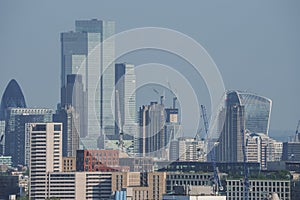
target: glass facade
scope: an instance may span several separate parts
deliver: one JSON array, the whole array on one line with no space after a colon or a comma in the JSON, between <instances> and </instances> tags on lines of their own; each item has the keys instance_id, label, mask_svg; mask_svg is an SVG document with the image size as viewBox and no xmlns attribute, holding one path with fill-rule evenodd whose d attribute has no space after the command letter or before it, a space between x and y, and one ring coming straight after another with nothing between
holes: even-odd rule
<instances>
[{"instance_id":1,"label":"glass facade","mask_svg":"<svg viewBox=\"0 0 300 200\"><path fill-rule=\"evenodd\" d=\"M251 132L262 133L268 134L269 128L271 110L272 106L272 102L270 99L257 95L249 93L243 92L237 92L239 98L240 104L245 106L245 121L246 129L250 130Z\"/></svg>"},{"instance_id":2,"label":"glass facade","mask_svg":"<svg viewBox=\"0 0 300 200\"><path fill-rule=\"evenodd\" d=\"M28 127L28 123L37 122L51 122L52 120L53 110L49 109L29 108L9 108L7 112L5 144L5 155L8 155L12 156L12 160L13 166L22 165L28 165L29 161L29 157L30 145Z\"/></svg>"},{"instance_id":3,"label":"glass facade","mask_svg":"<svg viewBox=\"0 0 300 200\"><path fill-rule=\"evenodd\" d=\"M119 63L115 65L115 86L117 91L118 89L120 106L121 119L121 123L123 126L125 134L135 135L137 131L136 114L136 96L135 92L136 88L136 78L134 69L134 65L125 63ZM117 113L118 111L116 109L115 116L117 119ZM116 134L118 134L118 131L116 131Z\"/></svg>"},{"instance_id":4,"label":"glass facade","mask_svg":"<svg viewBox=\"0 0 300 200\"><path fill-rule=\"evenodd\" d=\"M25 99L20 87L16 81L17 80L12 79L7 86L4 92L1 100L0 111L0 120L5 120L6 118L6 111L9 107L20 108L26 108L26 104Z\"/></svg>"},{"instance_id":5,"label":"glass facade","mask_svg":"<svg viewBox=\"0 0 300 200\"><path fill-rule=\"evenodd\" d=\"M81 139L82 142L85 149L95 149L104 146L98 143L97 142L101 133L107 135L114 134L115 124L113 116L114 109L111 105L111 101L114 96L114 63L109 63L114 60L114 41L102 43L115 32L114 28L115 26L113 21L103 21L94 19L92 20L79 20L75 22L75 32L72 31L61 34L61 43L62 53L61 57L62 61L61 82L61 87L64 87L66 83L66 78L68 74L81 74L83 78L84 90L87 94L86 95L85 103L87 118L87 137Z\"/></svg>"}]
</instances>

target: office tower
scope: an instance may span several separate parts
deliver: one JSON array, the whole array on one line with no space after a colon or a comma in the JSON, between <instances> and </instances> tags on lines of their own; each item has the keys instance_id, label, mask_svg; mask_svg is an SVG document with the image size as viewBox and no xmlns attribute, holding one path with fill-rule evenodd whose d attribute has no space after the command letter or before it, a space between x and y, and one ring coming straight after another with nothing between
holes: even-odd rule
<instances>
[{"instance_id":1,"label":"office tower","mask_svg":"<svg viewBox=\"0 0 300 200\"><path fill-rule=\"evenodd\" d=\"M227 91L225 95L225 108L221 109L219 115L226 120L219 119L220 123L224 121L223 125L219 124L221 133L219 139L219 143L216 149L216 154L217 160L225 162L230 162L243 161L242 145L244 141L242 141L242 136L245 130L248 130L252 133L263 133L268 135L270 118L272 104L271 100L261 96L254 94L246 92L234 91Z\"/></svg>"},{"instance_id":2,"label":"office tower","mask_svg":"<svg viewBox=\"0 0 300 200\"><path fill-rule=\"evenodd\" d=\"M219 123L219 128L221 133L219 139L219 143L216 149L216 159L220 161L226 162L230 162L243 161L242 145L243 145L242 137L246 129L253 133L263 133L268 134L270 117L272 102L271 100L264 97L249 93L245 92L235 91L227 91L225 95L225 107L220 111L219 115L221 118L225 118L225 120L219 119L220 123L224 121L223 125ZM208 158L212 156L209 155Z\"/></svg>"},{"instance_id":3,"label":"office tower","mask_svg":"<svg viewBox=\"0 0 300 200\"><path fill-rule=\"evenodd\" d=\"M3 94L0 107L0 120L5 120L6 118L6 112L7 108L11 107L20 108L26 108L26 104L24 96L20 87L16 81L17 80L12 79L7 86Z\"/></svg>"},{"instance_id":4,"label":"office tower","mask_svg":"<svg viewBox=\"0 0 300 200\"><path fill-rule=\"evenodd\" d=\"M287 161L300 161L300 142L284 142L283 145L283 147L282 160Z\"/></svg>"},{"instance_id":5,"label":"office tower","mask_svg":"<svg viewBox=\"0 0 300 200\"><path fill-rule=\"evenodd\" d=\"M242 148L243 140L242 140L245 128L245 106L241 104L239 98L238 93L234 92L228 92L226 95L226 100L225 104L226 114L222 132L221 132L218 146L214 148L216 148L216 157L217 161L228 162L243 162L243 155ZM209 152L208 159L212 158Z\"/></svg>"},{"instance_id":6,"label":"office tower","mask_svg":"<svg viewBox=\"0 0 300 200\"><path fill-rule=\"evenodd\" d=\"M246 155L247 162L257 162L261 163L262 159L262 141L260 136L254 133L252 134L246 134L245 139L246 139L245 142L246 145L245 146Z\"/></svg>"},{"instance_id":7,"label":"office tower","mask_svg":"<svg viewBox=\"0 0 300 200\"><path fill-rule=\"evenodd\" d=\"M125 134L129 134L135 136L137 131L136 114L136 78L134 69L134 65L126 63L116 63L115 66L115 89L119 95L115 95L118 100L116 100L116 107L114 108L118 108L117 102L119 102L120 111L121 117L121 125L123 126L123 130ZM118 119L118 110L116 109L115 112L115 116L117 125L119 124ZM120 127L116 126L116 135L118 135Z\"/></svg>"},{"instance_id":8,"label":"office tower","mask_svg":"<svg viewBox=\"0 0 300 200\"><path fill-rule=\"evenodd\" d=\"M62 172L62 123L29 123L30 147L30 183L29 198L35 200L42 199L46 199L49 191L47 180L49 179L49 173L54 172Z\"/></svg>"},{"instance_id":9,"label":"office tower","mask_svg":"<svg viewBox=\"0 0 300 200\"><path fill-rule=\"evenodd\" d=\"M151 102L150 105L145 105L139 108L139 128L138 147L138 152L142 157L149 156L154 157L162 159L166 157L164 150L165 139L164 126L165 119L164 110L164 105L156 102Z\"/></svg>"},{"instance_id":10,"label":"office tower","mask_svg":"<svg viewBox=\"0 0 300 200\"><path fill-rule=\"evenodd\" d=\"M0 121L0 155L4 155L5 149L5 121L3 120L4 121Z\"/></svg>"},{"instance_id":11,"label":"office tower","mask_svg":"<svg viewBox=\"0 0 300 200\"><path fill-rule=\"evenodd\" d=\"M63 132L62 130L63 136L62 144L63 146L62 155L65 157L76 157L76 151L80 148L79 141L80 143L79 138L80 138L79 134L80 128L79 129L80 119L80 114L70 105L65 105L65 107L58 110L57 110L56 114L53 115L53 122L61 122L63 125Z\"/></svg>"},{"instance_id":12,"label":"office tower","mask_svg":"<svg viewBox=\"0 0 300 200\"><path fill-rule=\"evenodd\" d=\"M228 91L226 92L227 100L226 100L229 104L229 102L243 106L244 106L245 118L245 128L249 130L250 132L255 133L264 133L268 135L269 129L271 111L272 105L272 101L269 99L265 97L255 94L247 92L237 91Z\"/></svg>"},{"instance_id":13,"label":"office tower","mask_svg":"<svg viewBox=\"0 0 300 200\"><path fill-rule=\"evenodd\" d=\"M172 140L171 142L170 140L169 151L169 159L170 161L174 161L179 160L179 141L177 140Z\"/></svg>"},{"instance_id":14,"label":"office tower","mask_svg":"<svg viewBox=\"0 0 300 200\"><path fill-rule=\"evenodd\" d=\"M51 122L52 120L53 110L49 109L37 108L7 108L7 115L5 137L5 155L9 155L13 157L12 158L13 166L22 165L27 165L29 160L29 148L30 150L29 141L29 137L27 129L27 123L36 122Z\"/></svg>"},{"instance_id":15,"label":"office tower","mask_svg":"<svg viewBox=\"0 0 300 200\"><path fill-rule=\"evenodd\" d=\"M171 108L167 108L165 109L166 119L164 127L165 134L164 139L165 137L165 141L164 146L167 147L168 153L168 159L171 160L178 160L179 156L179 144L177 139L182 136L183 132L182 131L182 125L180 124L178 110L179 109L175 108L175 103L174 106Z\"/></svg>"},{"instance_id":16,"label":"office tower","mask_svg":"<svg viewBox=\"0 0 300 200\"><path fill-rule=\"evenodd\" d=\"M61 102L59 110L60 109L65 110L69 107L73 107L74 113L75 113L79 116L80 120L77 121L76 126L77 131L81 138L83 138L87 136L87 123L86 112L87 110L85 106L86 98L86 92L84 92L83 84L82 79L82 75L78 74L71 74L67 75L67 84L63 87L61 89Z\"/></svg>"},{"instance_id":17,"label":"office tower","mask_svg":"<svg viewBox=\"0 0 300 200\"><path fill-rule=\"evenodd\" d=\"M115 70L113 61L114 59L114 41L111 40L102 44L106 39L114 34L114 22L110 21L103 21L95 19L91 20L79 20L75 22L75 31L61 33L61 52L62 66L61 73L61 88L66 87L67 79L67 75L72 74L78 74L82 75L83 88L86 93L86 100L85 102L87 107L86 111L87 125L87 137L80 139L84 144L84 148L89 149L103 148L103 141L104 135L111 135L115 134L115 122L113 118L114 109L111 105L111 100L114 95L114 82Z\"/></svg>"}]
</instances>

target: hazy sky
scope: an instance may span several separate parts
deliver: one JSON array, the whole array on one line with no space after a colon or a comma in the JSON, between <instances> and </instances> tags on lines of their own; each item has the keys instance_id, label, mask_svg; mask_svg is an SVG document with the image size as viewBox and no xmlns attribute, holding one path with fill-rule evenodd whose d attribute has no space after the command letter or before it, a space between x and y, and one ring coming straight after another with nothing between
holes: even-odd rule
<instances>
[{"instance_id":1,"label":"hazy sky","mask_svg":"<svg viewBox=\"0 0 300 200\"><path fill-rule=\"evenodd\" d=\"M76 19L87 19L96 18L106 20L114 20L116 24L116 32L138 27L151 26L165 27L176 30L188 35L203 45L216 63L223 77L226 89L232 89L247 90L273 99L273 107L271 119L271 129L286 130L294 130L297 122L300 118L300 109L299 105L300 95L299 85L300 69L300 0L282 1L277 0L267 1L255 0L246 2L236 1L178 1L101 1L97 0L93 1L56 0L46 1L35 0L37 1L0 1L0 91L1 95L10 79L15 78L22 87L28 106L40 106L54 108L59 101L60 85L60 32L65 32L74 29L74 23Z\"/></svg>"}]
</instances>

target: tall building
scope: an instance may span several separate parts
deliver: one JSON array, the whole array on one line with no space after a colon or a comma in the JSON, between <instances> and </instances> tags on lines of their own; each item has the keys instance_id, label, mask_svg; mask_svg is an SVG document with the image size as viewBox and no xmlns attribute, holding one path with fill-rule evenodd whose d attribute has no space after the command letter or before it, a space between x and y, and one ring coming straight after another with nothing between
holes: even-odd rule
<instances>
[{"instance_id":1,"label":"tall building","mask_svg":"<svg viewBox=\"0 0 300 200\"><path fill-rule=\"evenodd\" d=\"M80 147L80 140L79 142L80 134L79 136L80 130L80 114L75 110L73 106L69 105L65 105L65 107L58 110L57 110L56 114L53 115L53 122L61 122L63 125L63 142L62 140L63 148L62 155L65 157L76 157L76 152Z\"/></svg>"},{"instance_id":2,"label":"tall building","mask_svg":"<svg viewBox=\"0 0 300 200\"><path fill-rule=\"evenodd\" d=\"M6 120L5 141L5 155L9 155L13 157L12 158L13 166L22 165L28 165L29 157L29 137L27 129L27 123L38 122L52 122L53 109L33 108L8 108L6 112L7 112Z\"/></svg>"},{"instance_id":3,"label":"tall building","mask_svg":"<svg viewBox=\"0 0 300 200\"><path fill-rule=\"evenodd\" d=\"M111 105L111 100L114 94L115 72L114 63L109 63L114 60L114 42L113 40L103 43L106 39L114 34L115 24L111 21L103 21L94 19L92 20L79 20L75 22L75 31L61 33L61 59L62 63L61 70L61 88L66 87L67 81L67 75L72 74L79 74L82 76L83 88L86 93L86 109L87 129L87 137L81 139L85 149L92 149L103 148L103 142L104 135L111 135L115 134L115 122L113 118L114 109Z\"/></svg>"},{"instance_id":4,"label":"tall building","mask_svg":"<svg viewBox=\"0 0 300 200\"><path fill-rule=\"evenodd\" d=\"M268 135L272 102L270 99L254 94L246 92L236 91L227 91L225 95L225 108L219 112L222 112L221 116L225 117L224 123L221 127L221 132L219 140L219 144L216 148L216 154L217 160L226 162L230 162L243 161L242 145L244 141L242 139L242 134L246 129L253 133L263 133Z\"/></svg>"},{"instance_id":5,"label":"tall building","mask_svg":"<svg viewBox=\"0 0 300 200\"><path fill-rule=\"evenodd\" d=\"M164 105L156 102L151 102L150 105L145 105L140 107L139 114L139 131L138 144L137 149L138 147L138 152L142 157L149 156L154 157L162 159L166 158L166 155L164 147L165 141L164 124L165 120L164 109Z\"/></svg>"},{"instance_id":6,"label":"tall building","mask_svg":"<svg viewBox=\"0 0 300 200\"><path fill-rule=\"evenodd\" d=\"M0 107L0 120L5 120L6 118L6 112L7 108L11 107L20 108L26 108L26 104L24 96L20 87L16 81L17 80L12 79L7 86L3 94Z\"/></svg>"},{"instance_id":7,"label":"tall building","mask_svg":"<svg viewBox=\"0 0 300 200\"><path fill-rule=\"evenodd\" d=\"M269 131L270 117L271 113L272 103L271 99L258 95L246 92L236 91L234 92L237 93L237 94L239 98L240 104L245 106L245 128L251 131L252 132L260 133L264 133L268 135Z\"/></svg>"},{"instance_id":8,"label":"tall building","mask_svg":"<svg viewBox=\"0 0 300 200\"><path fill-rule=\"evenodd\" d=\"M245 129L245 107L240 104L239 98L236 92L229 92L226 96L226 113L225 120L221 134L219 139L219 143L216 149L216 160L224 162L243 162L242 141L242 134L244 134L240 131ZM210 158L211 156L207 157Z\"/></svg>"},{"instance_id":9,"label":"tall building","mask_svg":"<svg viewBox=\"0 0 300 200\"><path fill-rule=\"evenodd\" d=\"M33 200L44 199L48 197L49 190L47 181L49 178L49 173L54 172L61 172L62 170L62 123L29 123L30 147L30 173L29 175L30 179L30 183L29 198Z\"/></svg>"},{"instance_id":10,"label":"tall building","mask_svg":"<svg viewBox=\"0 0 300 200\"><path fill-rule=\"evenodd\" d=\"M118 102L116 99L116 105L119 101L120 112L121 116L121 125L123 126L123 130L125 134L136 135L137 130L136 115L136 78L134 69L134 65L126 63L116 63L115 66L115 90L118 91L118 95L115 96L118 98ZM115 112L115 116L117 125L119 124L118 119L118 110L116 109ZM120 127L116 126L116 135L118 135ZM114 107L118 108L118 104Z\"/></svg>"},{"instance_id":11,"label":"tall building","mask_svg":"<svg viewBox=\"0 0 300 200\"><path fill-rule=\"evenodd\" d=\"M165 141L164 146L167 147L168 153L168 159L172 161L178 160L179 156L179 144L177 139L182 136L183 132L181 131L183 130L179 120L179 113L177 108L175 108L175 102L172 108L167 108L165 109L166 119L164 127L165 134L164 139L165 137Z\"/></svg>"},{"instance_id":12,"label":"tall building","mask_svg":"<svg viewBox=\"0 0 300 200\"><path fill-rule=\"evenodd\" d=\"M83 84L82 79L82 75L78 74L70 74L68 75L67 76L67 84L63 87L61 89L61 101L60 108L58 108L58 113L60 109L61 110L65 110L69 107L73 107L73 113L75 113L79 116L80 120L79 119L75 125L77 130L77 131L81 138L83 138L87 136L87 129L86 106L85 101L86 103L86 92L84 92Z\"/></svg>"}]
</instances>

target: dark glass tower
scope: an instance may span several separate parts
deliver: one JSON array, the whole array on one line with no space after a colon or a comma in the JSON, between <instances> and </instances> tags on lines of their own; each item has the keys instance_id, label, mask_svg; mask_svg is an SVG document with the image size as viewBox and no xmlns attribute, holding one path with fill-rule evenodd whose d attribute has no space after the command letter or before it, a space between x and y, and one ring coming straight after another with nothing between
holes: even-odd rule
<instances>
[{"instance_id":1,"label":"dark glass tower","mask_svg":"<svg viewBox=\"0 0 300 200\"><path fill-rule=\"evenodd\" d=\"M7 108L11 107L18 108L26 108L26 104L24 96L20 87L16 80L12 79L7 86L3 94L1 102L0 111L0 120L5 120L6 116L6 112Z\"/></svg>"}]
</instances>

